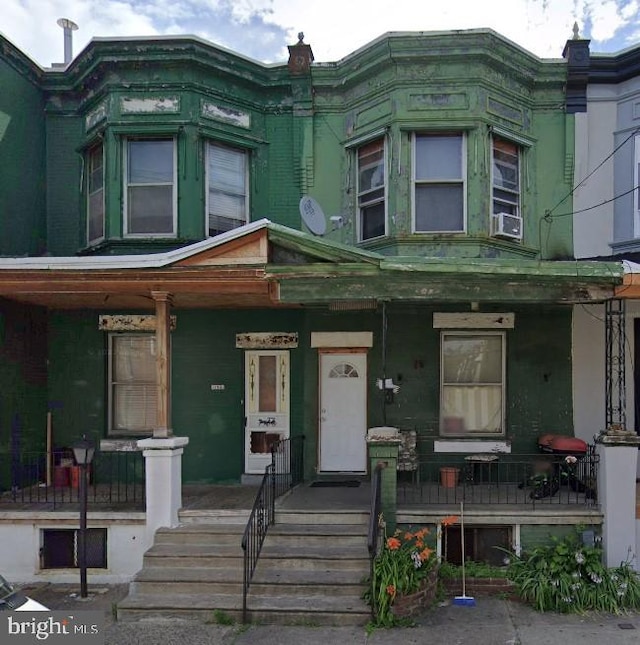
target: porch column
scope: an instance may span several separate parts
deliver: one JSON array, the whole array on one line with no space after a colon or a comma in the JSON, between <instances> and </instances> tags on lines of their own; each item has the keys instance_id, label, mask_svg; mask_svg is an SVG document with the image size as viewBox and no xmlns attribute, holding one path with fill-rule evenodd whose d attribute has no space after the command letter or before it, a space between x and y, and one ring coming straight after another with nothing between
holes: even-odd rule
<instances>
[{"instance_id":1,"label":"porch column","mask_svg":"<svg viewBox=\"0 0 640 645\"><path fill-rule=\"evenodd\" d=\"M178 524L178 511L182 505L181 493L182 489L182 470L181 465L183 449L188 443L188 437L171 437L167 438L150 438L139 440L136 445L143 450L143 455L145 459L146 511L147 536L150 540L158 527L172 527Z\"/></svg>"},{"instance_id":2,"label":"porch column","mask_svg":"<svg viewBox=\"0 0 640 645\"><path fill-rule=\"evenodd\" d=\"M397 435L397 428L383 428L387 430L395 430L396 436L392 436L391 432L383 434L375 434L375 431L382 430L381 428L371 428L367 438L370 474L372 477L378 464L383 463L385 467L381 470L381 509L388 531L393 532L396 526L397 494L397 464L399 448L401 440Z\"/></svg>"},{"instance_id":3,"label":"porch column","mask_svg":"<svg viewBox=\"0 0 640 645\"><path fill-rule=\"evenodd\" d=\"M637 434L613 430L600 435L597 439L597 447L600 458L598 477L598 494L604 517L603 532L603 542L605 563L606 567L617 567L622 562L629 560L637 553L636 532L636 472L640 439ZM638 567L636 559L633 566Z\"/></svg>"},{"instance_id":4,"label":"porch column","mask_svg":"<svg viewBox=\"0 0 640 645\"><path fill-rule=\"evenodd\" d=\"M172 302L172 297L170 293L157 291L152 291L151 294L155 302L156 326L155 330L156 338L156 368L157 390L157 420L153 436L157 438L164 438L172 436L171 419L171 355L170 332L170 309Z\"/></svg>"}]
</instances>

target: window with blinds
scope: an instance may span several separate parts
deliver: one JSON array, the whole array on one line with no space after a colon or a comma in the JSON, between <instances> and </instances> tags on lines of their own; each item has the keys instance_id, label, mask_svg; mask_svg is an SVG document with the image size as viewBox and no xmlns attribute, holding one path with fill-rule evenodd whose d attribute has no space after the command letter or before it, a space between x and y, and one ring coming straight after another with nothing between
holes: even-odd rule
<instances>
[{"instance_id":1,"label":"window with blinds","mask_svg":"<svg viewBox=\"0 0 640 645\"><path fill-rule=\"evenodd\" d=\"M492 194L493 214L504 213L515 216L520 216L520 151L518 145L500 138L494 137L492 151L493 160L492 169Z\"/></svg>"},{"instance_id":2,"label":"window with blinds","mask_svg":"<svg viewBox=\"0 0 640 645\"><path fill-rule=\"evenodd\" d=\"M386 235L386 183L384 139L381 138L362 146L357 150L358 168L358 236L361 241Z\"/></svg>"},{"instance_id":3,"label":"window with blinds","mask_svg":"<svg viewBox=\"0 0 640 645\"><path fill-rule=\"evenodd\" d=\"M104 207L104 168L103 145L99 143L88 151L86 163L87 171L87 240L89 244L96 243L103 239L105 234L104 219L105 210Z\"/></svg>"},{"instance_id":4,"label":"window with blinds","mask_svg":"<svg viewBox=\"0 0 640 645\"><path fill-rule=\"evenodd\" d=\"M109 337L109 351L110 363L109 376L110 398L110 414L109 433L118 435L127 434L144 434L152 432L156 424L157 396L155 334L115 334Z\"/></svg>"},{"instance_id":5,"label":"window with blinds","mask_svg":"<svg viewBox=\"0 0 640 645\"><path fill-rule=\"evenodd\" d=\"M504 429L505 336L503 332L484 332L480 333L466 332L443 332L441 342L441 435L459 436L483 434L488 435L502 434Z\"/></svg>"},{"instance_id":6,"label":"window with blinds","mask_svg":"<svg viewBox=\"0 0 640 645\"><path fill-rule=\"evenodd\" d=\"M247 152L215 143L209 141L207 158L208 176L207 215L207 231L209 236L214 236L246 224L248 220L248 187Z\"/></svg>"}]
</instances>

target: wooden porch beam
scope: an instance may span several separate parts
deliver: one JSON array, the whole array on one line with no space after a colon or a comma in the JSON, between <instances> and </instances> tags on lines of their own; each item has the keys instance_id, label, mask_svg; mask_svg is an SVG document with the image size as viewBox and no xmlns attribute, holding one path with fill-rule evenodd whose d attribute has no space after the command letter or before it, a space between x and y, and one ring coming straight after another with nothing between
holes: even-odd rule
<instances>
[{"instance_id":1,"label":"wooden porch beam","mask_svg":"<svg viewBox=\"0 0 640 645\"><path fill-rule=\"evenodd\" d=\"M156 368L157 390L157 419L153 434L154 438L166 438L172 436L171 419L171 371L170 310L172 302L172 294L162 291L152 291L151 295L155 303L156 323L155 333L156 337Z\"/></svg>"}]
</instances>

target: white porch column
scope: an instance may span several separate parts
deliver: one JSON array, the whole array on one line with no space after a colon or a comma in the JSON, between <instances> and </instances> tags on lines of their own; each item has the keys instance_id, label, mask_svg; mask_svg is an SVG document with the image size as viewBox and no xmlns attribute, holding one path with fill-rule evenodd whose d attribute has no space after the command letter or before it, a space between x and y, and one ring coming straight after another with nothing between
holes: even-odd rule
<instances>
[{"instance_id":1,"label":"white porch column","mask_svg":"<svg viewBox=\"0 0 640 645\"><path fill-rule=\"evenodd\" d=\"M138 447L142 449L145 460L146 500L146 522L149 540L153 535L158 527L172 527L178 525L178 511L182 505L181 491L182 487L182 461L183 447L188 444L189 437L171 437L167 438L151 438L139 440Z\"/></svg>"},{"instance_id":2,"label":"white porch column","mask_svg":"<svg viewBox=\"0 0 640 645\"><path fill-rule=\"evenodd\" d=\"M603 532L603 543L606 567L617 567L622 562L629 560L636 554L636 472L640 439L636 434L624 434L603 434L598 439L598 453L600 457L598 480L598 494L604 517ZM633 566L638 567L636 559Z\"/></svg>"}]
</instances>

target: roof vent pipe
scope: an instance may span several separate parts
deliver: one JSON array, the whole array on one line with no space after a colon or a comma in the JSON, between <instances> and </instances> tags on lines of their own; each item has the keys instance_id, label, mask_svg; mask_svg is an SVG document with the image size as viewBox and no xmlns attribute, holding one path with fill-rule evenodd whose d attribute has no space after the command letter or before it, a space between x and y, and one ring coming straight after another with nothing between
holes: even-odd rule
<instances>
[{"instance_id":1,"label":"roof vent pipe","mask_svg":"<svg viewBox=\"0 0 640 645\"><path fill-rule=\"evenodd\" d=\"M71 61L73 57L72 48L72 32L78 29L78 25L72 21L66 18L61 18L57 20L58 26L62 27L64 31L64 64L68 65Z\"/></svg>"}]
</instances>

